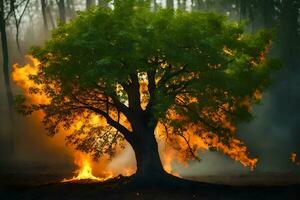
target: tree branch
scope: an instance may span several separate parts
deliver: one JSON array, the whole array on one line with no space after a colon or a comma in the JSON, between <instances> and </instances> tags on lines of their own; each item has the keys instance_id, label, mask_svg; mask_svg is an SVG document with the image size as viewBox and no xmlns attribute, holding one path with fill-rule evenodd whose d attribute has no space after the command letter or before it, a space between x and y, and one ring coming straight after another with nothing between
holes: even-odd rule
<instances>
[{"instance_id":1,"label":"tree branch","mask_svg":"<svg viewBox=\"0 0 300 200\"><path fill-rule=\"evenodd\" d=\"M187 145L190 153L192 156L193 157L198 161L200 162L201 161L201 157L200 159L197 155L196 156L192 148L191 147L189 142L183 134L178 134L179 136L183 138Z\"/></svg>"},{"instance_id":2,"label":"tree branch","mask_svg":"<svg viewBox=\"0 0 300 200\"><path fill-rule=\"evenodd\" d=\"M104 96L105 94L106 96L111 98L114 104L110 104L113 105L118 110L121 112L128 118L130 117L130 112L129 108L120 101L117 96L116 92L114 92L111 94L106 94L104 90L106 88L101 87L99 84L95 83L96 87L100 89L99 90L103 92ZM125 91L126 91L125 89L125 85L121 84Z\"/></svg>"},{"instance_id":3,"label":"tree branch","mask_svg":"<svg viewBox=\"0 0 300 200\"><path fill-rule=\"evenodd\" d=\"M10 4L10 9L6 16L4 16L4 7L2 11L3 12L4 20L5 21L7 21L10 16L15 10L16 9L26 1L28 0L22 0L19 4L15 5L15 0L9 0L11 1Z\"/></svg>"},{"instance_id":4,"label":"tree branch","mask_svg":"<svg viewBox=\"0 0 300 200\"><path fill-rule=\"evenodd\" d=\"M175 134L183 138L187 145L190 153L193 158L200 162L201 160L201 158L200 158L196 155L195 154L193 151L193 150L190 145L189 142L183 134ZM169 136L168 128L166 124L164 123L161 124L164 126L165 130L167 136L166 137L165 144L165 148L166 150L166 146L167 140Z\"/></svg>"},{"instance_id":5,"label":"tree branch","mask_svg":"<svg viewBox=\"0 0 300 200\"><path fill-rule=\"evenodd\" d=\"M217 132L221 131L225 131L226 133L226 129L216 127L211 124L204 119L200 116L199 115L196 111L192 109L184 103L181 99L177 98L176 99L182 103L184 104L182 104L174 103L178 106L181 106L185 108L190 112L195 114L199 120L200 121L206 126L213 130L213 131Z\"/></svg>"},{"instance_id":6,"label":"tree branch","mask_svg":"<svg viewBox=\"0 0 300 200\"><path fill-rule=\"evenodd\" d=\"M186 66L184 66L186 65L182 66L182 68L172 73L168 70L165 75L161 78L157 85L160 86L161 86L167 83L167 81L168 81L172 78L178 75L179 75L184 72L188 72L186 70Z\"/></svg>"},{"instance_id":7,"label":"tree branch","mask_svg":"<svg viewBox=\"0 0 300 200\"><path fill-rule=\"evenodd\" d=\"M81 101L74 95L72 95L75 100L79 103L87 107L85 108L88 109L102 116L106 119L107 123L109 124L123 134L126 139L130 138L131 131L130 131L125 127L111 118L110 115L102 110L92 106L86 103Z\"/></svg>"},{"instance_id":8,"label":"tree branch","mask_svg":"<svg viewBox=\"0 0 300 200\"><path fill-rule=\"evenodd\" d=\"M29 0L27 0L25 5L23 11L22 11L20 16L19 19L17 18L15 10L17 9L15 8L13 12L15 21L16 29L16 38L15 38L16 40L18 51L21 52L19 41L19 30L20 24L24 14L29 3Z\"/></svg>"}]
</instances>

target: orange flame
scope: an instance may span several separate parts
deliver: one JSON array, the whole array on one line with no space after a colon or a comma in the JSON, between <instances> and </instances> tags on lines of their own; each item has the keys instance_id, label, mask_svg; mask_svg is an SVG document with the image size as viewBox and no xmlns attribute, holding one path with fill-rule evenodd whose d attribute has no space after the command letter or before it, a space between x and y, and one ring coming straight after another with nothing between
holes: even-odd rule
<instances>
[{"instance_id":1,"label":"orange flame","mask_svg":"<svg viewBox=\"0 0 300 200\"><path fill-rule=\"evenodd\" d=\"M41 89L42 86L40 85L35 84L29 77L31 75L35 75L37 74L39 70L39 66L40 62L35 58L29 55L25 57L31 62L22 67L17 64L14 64L11 76L12 76L12 80L20 87L22 88L26 97L32 103L37 103L35 104L41 103L45 103L43 104L49 103L50 99L45 95L40 93L38 94L33 94L30 92L30 88L35 87Z\"/></svg>"},{"instance_id":2,"label":"orange flame","mask_svg":"<svg viewBox=\"0 0 300 200\"><path fill-rule=\"evenodd\" d=\"M299 166L300 165L300 161L298 160L297 159L297 154L295 153L291 153L290 158L292 162Z\"/></svg>"},{"instance_id":3,"label":"orange flame","mask_svg":"<svg viewBox=\"0 0 300 200\"><path fill-rule=\"evenodd\" d=\"M92 162L88 155L81 153L77 153L75 157L75 161L73 162L80 168L74 173L77 173L77 175L70 179L63 179L62 183L63 182L70 182L74 181L83 180L87 179L95 181L104 181L113 177L112 173L104 178L100 178L93 175L92 164Z\"/></svg>"}]
</instances>

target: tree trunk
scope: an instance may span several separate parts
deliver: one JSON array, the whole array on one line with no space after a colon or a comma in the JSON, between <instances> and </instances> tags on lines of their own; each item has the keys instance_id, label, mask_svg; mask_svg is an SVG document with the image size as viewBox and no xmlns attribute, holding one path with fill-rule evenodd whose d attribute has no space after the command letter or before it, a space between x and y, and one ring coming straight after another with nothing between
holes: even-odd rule
<instances>
[{"instance_id":1,"label":"tree trunk","mask_svg":"<svg viewBox=\"0 0 300 200\"><path fill-rule=\"evenodd\" d=\"M66 9L67 13L67 17L70 19L72 19L76 16L76 12L74 6L75 8L74 4L74 1L72 0L67 0L66 2L67 4Z\"/></svg>"},{"instance_id":2,"label":"tree trunk","mask_svg":"<svg viewBox=\"0 0 300 200\"><path fill-rule=\"evenodd\" d=\"M297 68L297 60L299 57L299 36L297 31L299 28L298 21L299 15L298 11L300 6L295 1L291 0L283 0L282 3L281 7L280 26L279 32L280 36L280 41L281 51L282 57L284 64L288 66L294 73Z\"/></svg>"},{"instance_id":3,"label":"tree trunk","mask_svg":"<svg viewBox=\"0 0 300 200\"><path fill-rule=\"evenodd\" d=\"M48 25L47 17L46 12L46 6L47 8L46 0L41 0L42 15L43 16L44 30L46 34L47 34L49 30Z\"/></svg>"},{"instance_id":4,"label":"tree trunk","mask_svg":"<svg viewBox=\"0 0 300 200\"><path fill-rule=\"evenodd\" d=\"M3 1L1 1L0 21L1 42L2 47L3 67L4 80L6 92L7 99L8 105L9 118L11 123L13 122L13 96L10 83L9 61L8 48L7 40L6 27L6 23L4 17L4 8ZM11 154L13 153L14 149L14 142L12 133L8 133L8 149Z\"/></svg>"},{"instance_id":5,"label":"tree trunk","mask_svg":"<svg viewBox=\"0 0 300 200\"><path fill-rule=\"evenodd\" d=\"M246 0L240 0L240 6L239 4L240 8L240 21L244 19L246 19L247 15L247 4L248 4Z\"/></svg>"},{"instance_id":6,"label":"tree trunk","mask_svg":"<svg viewBox=\"0 0 300 200\"><path fill-rule=\"evenodd\" d=\"M108 3L104 0L98 0L98 5L102 7L108 7Z\"/></svg>"},{"instance_id":7,"label":"tree trunk","mask_svg":"<svg viewBox=\"0 0 300 200\"><path fill-rule=\"evenodd\" d=\"M173 0L167 0L166 5L167 8L172 9L174 8L174 4Z\"/></svg>"},{"instance_id":8,"label":"tree trunk","mask_svg":"<svg viewBox=\"0 0 300 200\"><path fill-rule=\"evenodd\" d=\"M155 136L154 131L155 127L151 127L145 124L137 123L135 127L133 139L129 142L134 150L137 164L137 170L135 176L136 180L144 184L154 184L159 183L164 180L168 174L164 171L163 166L161 162L158 149L158 145Z\"/></svg>"},{"instance_id":9,"label":"tree trunk","mask_svg":"<svg viewBox=\"0 0 300 200\"><path fill-rule=\"evenodd\" d=\"M59 14L60 20L64 23L66 23L66 18L65 5L65 1L63 0L59 0L58 2Z\"/></svg>"},{"instance_id":10,"label":"tree trunk","mask_svg":"<svg viewBox=\"0 0 300 200\"><path fill-rule=\"evenodd\" d=\"M86 0L86 9L88 9L92 6L95 5L95 0Z\"/></svg>"},{"instance_id":11,"label":"tree trunk","mask_svg":"<svg viewBox=\"0 0 300 200\"><path fill-rule=\"evenodd\" d=\"M53 5L50 1L50 3L48 6L47 4L46 11L49 17L52 28L53 29L54 29L56 25L55 26L55 22L52 15L52 11L51 11L53 7Z\"/></svg>"},{"instance_id":12,"label":"tree trunk","mask_svg":"<svg viewBox=\"0 0 300 200\"><path fill-rule=\"evenodd\" d=\"M156 0L152 0L153 6L153 10L156 11L157 9L157 4Z\"/></svg>"},{"instance_id":13,"label":"tree trunk","mask_svg":"<svg viewBox=\"0 0 300 200\"><path fill-rule=\"evenodd\" d=\"M193 0L193 4L192 9L195 10L200 10L200 3L201 5L200 0Z\"/></svg>"},{"instance_id":14,"label":"tree trunk","mask_svg":"<svg viewBox=\"0 0 300 200\"><path fill-rule=\"evenodd\" d=\"M182 10L186 10L186 0L177 0L177 8Z\"/></svg>"},{"instance_id":15,"label":"tree trunk","mask_svg":"<svg viewBox=\"0 0 300 200\"><path fill-rule=\"evenodd\" d=\"M275 11L276 13L275 8L275 6L273 0L264 0L262 3L263 18L264 22L264 26L268 28L269 28L273 27L274 23Z\"/></svg>"}]
</instances>

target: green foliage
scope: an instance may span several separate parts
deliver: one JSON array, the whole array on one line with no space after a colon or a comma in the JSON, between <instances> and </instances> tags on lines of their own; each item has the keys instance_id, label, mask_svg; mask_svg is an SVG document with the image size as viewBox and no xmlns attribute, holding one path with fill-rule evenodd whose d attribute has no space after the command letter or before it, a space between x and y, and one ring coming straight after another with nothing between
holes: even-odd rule
<instances>
[{"instance_id":1,"label":"green foliage","mask_svg":"<svg viewBox=\"0 0 300 200\"><path fill-rule=\"evenodd\" d=\"M23 112L22 108L21 108L24 103L26 102L26 98L22 95L17 95L16 97L15 95L14 102L15 108L17 111L18 112L22 114L26 114L27 113L23 113Z\"/></svg>"},{"instance_id":2,"label":"green foliage","mask_svg":"<svg viewBox=\"0 0 300 200\"><path fill-rule=\"evenodd\" d=\"M232 137L234 133L222 125L221 121L213 120L213 115L221 109L228 120L234 123L251 119L250 106L260 100L253 94L257 91L262 91L270 84L271 72L279 66L277 61L265 58L266 50L271 43L272 31L268 30L262 30L255 34L245 33L242 25L228 21L225 16L209 13L177 11L160 9L156 12L151 12L147 6L141 6L131 1L116 1L114 11L108 8L96 7L86 12L79 13L76 19L67 24L62 24L52 32L52 38L42 47L33 47L30 53L41 61L41 71L34 79L36 83L54 85L60 89L53 89L51 85L43 89L52 100L50 104L38 107L46 112L45 123L54 134L57 130L57 126L60 122L68 129L75 116L88 110L93 111L92 107L102 111L107 110L107 105L103 101L111 103L110 108L123 112L117 104L115 98L119 98L120 102L126 104L126 99L130 102L130 90L114 94L118 85L133 87L133 76L137 77L140 72L149 73L154 72L157 80L149 100L150 108L144 111L154 119L165 123L175 128L179 129L192 123L202 127L199 133L209 131L224 137ZM177 120L169 118L165 113L171 109L185 119ZM131 118L138 110L129 105L130 109L128 116L124 113L132 124ZM80 105L87 106L80 109L70 109Z\"/></svg>"}]
</instances>

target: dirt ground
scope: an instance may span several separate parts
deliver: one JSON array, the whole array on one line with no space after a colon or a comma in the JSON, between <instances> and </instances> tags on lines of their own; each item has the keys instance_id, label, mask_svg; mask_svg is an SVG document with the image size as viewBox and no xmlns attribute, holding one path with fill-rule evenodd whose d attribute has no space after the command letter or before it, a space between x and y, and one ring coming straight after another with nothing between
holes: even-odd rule
<instances>
[{"instance_id":1,"label":"dirt ground","mask_svg":"<svg viewBox=\"0 0 300 200\"><path fill-rule=\"evenodd\" d=\"M35 176L19 179L21 180L15 179L15 182L12 181L13 177L10 175L0 177L1 181L0 199L7 200L13 199L20 200L39 200L43 199L47 200L58 199L70 200L85 199L99 199L108 200L112 199L121 200L141 199L158 200L170 199L175 200L184 199L217 200L260 200L264 199L281 200L300 200L300 185L270 186L233 186L212 184L210 185L195 185L183 188L169 187L161 187L158 185L154 187L128 186L122 181L118 180L114 180L102 183L93 182L88 180L78 181L80 182L64 183L59 182L58 176L49 176L47 180L52 179L51 183L45 180L46 174L40 174L40 177Z\"/></svg>"},{"instance_id":2,"label":"dirt ground","mask_svg":"<svg viewBox=\"0 0 300 200\"><path fill-rule=\"evenodd\" d=\"M191 199L210 200L261 200L265 199L280 200L300 200L300 178L299 174L274 174L270 173L266 174L246 175L207 176L193 177L187 177L198 181L210 183L206 184L196 183L184 188L172 187L162 187L158 184L153 187L144 187L140 185L134 186L129 186L128 182L128 178L122 177L102 183L85 180L78 182L66 183L62 183L63 178L69 178L73 176L71 169L63 169L59 166L56 168L46 168L43 166L33 168L22 165L18 169L10 167L1 168L0 173L0 200L44 200L61 199L65 200L90 199L96 199L111 200L109 199L124 200L138 199L161 200L168 199L175 200L179 199L187 200Z\"/></svg>"}]
</instances>

